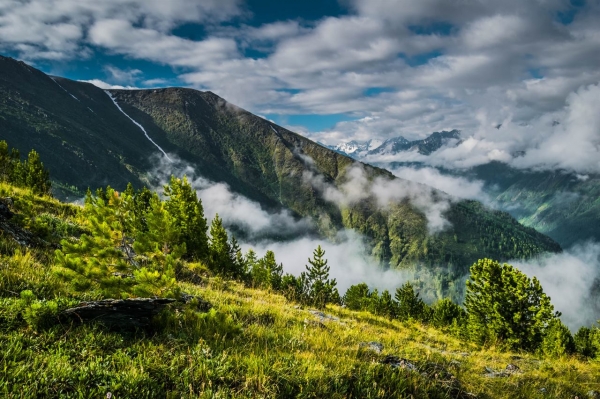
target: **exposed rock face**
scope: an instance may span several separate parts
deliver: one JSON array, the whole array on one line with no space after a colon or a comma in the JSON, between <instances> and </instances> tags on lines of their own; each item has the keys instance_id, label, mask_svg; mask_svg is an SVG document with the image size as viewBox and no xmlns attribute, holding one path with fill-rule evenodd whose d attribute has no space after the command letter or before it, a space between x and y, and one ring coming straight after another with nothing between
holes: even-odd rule
<instances>
[{"instance_id":1,"label":"exposed rock face","mask_svg":"<svg viewBox=\"0 0 600 399\"><path fill-rule=\"evenodd\" d=\"M99 322L115 329L124 330L130 330L140 328L147 328L150 324L153 318L168 304L175 302L175 299L161 298L138 298L134 299L116 300L112 299L90 302L83 302L78 306L61 312L60 317L63 320L70 320L81 323L94 322Z\"/></svg>"},{"instance_id":2,"label":"exposed rock face","mask_svg":"<svg viewBox=\"0 0 600 399\"><path fill-rule=\"evenodd\" d=\"M6 234L15 240L19 245L31 248L38 247L46 247L51 245L30 232L11 222L9 220L13 218L14 214L11 209L14 201L10 198L0 198L0 234Z\"/></svg>"}]
</instances>

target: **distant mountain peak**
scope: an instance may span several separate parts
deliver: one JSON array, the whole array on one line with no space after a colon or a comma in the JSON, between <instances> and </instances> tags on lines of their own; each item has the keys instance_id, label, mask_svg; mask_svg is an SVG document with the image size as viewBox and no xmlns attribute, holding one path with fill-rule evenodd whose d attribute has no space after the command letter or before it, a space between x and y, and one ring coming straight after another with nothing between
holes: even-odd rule
<instances>
[{"instance_id":1,"label":"distant mountain peak","mask_svg":"<svg viewBox=\"0 0 600 399\"><path fill-rule=\"evenodd\" d=\"M421 140L410 141L401 136L385 140L380 146L370 151L366 155L394 155L400 152L409 151L416 151L423 155L429 155L446 145L452 140L460 140L460 131L456 130L447 131L435 132L426 138Z\"/></svg>"}]
</instances>

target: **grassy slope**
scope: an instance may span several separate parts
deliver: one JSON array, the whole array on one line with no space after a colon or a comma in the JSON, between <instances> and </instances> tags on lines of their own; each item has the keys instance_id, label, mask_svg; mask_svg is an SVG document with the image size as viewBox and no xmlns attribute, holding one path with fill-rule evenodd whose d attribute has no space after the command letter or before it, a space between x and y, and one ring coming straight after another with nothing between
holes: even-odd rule
<instances>
[{"instance_id":1,"label":"grassy slope","mask_svg":"<svg viewBox=\"0 0 600 399\"><path fill-rule=\"evenodd\" d=\"M184 305L173 306L157 320L154 332L131 334L111 332L99 326L70 327L60 325L36 331L27 326L21 315L22 309L17 293L28 288L40 298L64 297L65 289L52 273L51 248L25 251L4 234L0 236L0 396L11 398L47 397L102 398L110 391L118 398L214 398L287 397L322 398L456 397L457 390L449 390L444 370L455 375L464 391L475 393L482 398L572 398L600 388L600 364L569 358L550 360L524 354L502 353L493 349L481 349L427 326L388 320L365 313L354 312L332 305L325 312L339 317L341 321L325 321L321 324L316 316L273 293L246 288L236 283L208 277L201 286L180 282L184 291L208 299L215 307L209 314L198 313ZM13 197L18 214L14 222L35 230L48 242L54 242L77 231L80 221L77 207L60 203L52 199L34 197L28 191L0 184L0 197ZM377 363L385 354L407 358L420 368L418 373ZM509 363L517 364L523 372L506 378L484 377L485 366L501 371ZM377 355L359 349L360 342L377 341L384 345L383 354ZM38 216L42 211L55 219L53 227L41 230Z\"/></svg>"}]
</instances>

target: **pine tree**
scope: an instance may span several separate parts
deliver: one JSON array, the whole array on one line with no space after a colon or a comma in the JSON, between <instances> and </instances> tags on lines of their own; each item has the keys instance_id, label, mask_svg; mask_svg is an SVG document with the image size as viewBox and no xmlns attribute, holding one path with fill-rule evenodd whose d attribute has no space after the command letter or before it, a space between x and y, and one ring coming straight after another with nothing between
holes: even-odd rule
<instances>
[{"instance_id":1,"label":"pine tree","mask_svg":"<svg viewBox=\"0 0 600 399\"><path fill-rule=\"evenodd\" d=\"M419 293L415 293L412 285L408 282L396 290L394 298L398 302L397 311L397 318L401 320L415 319L416 320L426 321L427 306L421 298L419 298Z\"/></svg>"},{"instance_id":2,"label":"pine tree","mask_svg":"<svg viewBox=\"0 0 600 399\"><path fill-rule=\"evenodd\" d=\"M573 354L576 350L575 342L568 328L557 318L550 321L549 325L544 332L544 337L541 346L542 351L546 356L553 357L561 357L565 355Z\"/></svg>"},{"instance_id":3,"label":"pine tree","mask_svg":"<svg viewBox=\"0 0 600 399\"><path fill-rule=\"evenodd\" d=\"M356 285L349 287L344 296L342 302L347 308L351 310L360 311L368 309L369 305L370 298L369 293L369 286L365 283L361 283Z\"/></svg>"},{"instance_id":4,"label":"pine tree","mask_svg":"<svg viewBox=\"0 0 600 399\"><path fill-rule=\"evenodd\" d=\"M545 329L561 313L555 312L549 298L544 292L539 282L535 277L531 279L520 271L507 264L502 265L495 261L484 259L474 264L471 268L471 275L466 284L467 288L465 304L468 315L468 323L469 331L473 339L479 343L496 342L502 343L513 349L536 350L541 345Z\"/></svg>"},{"instance_id":5,"label":"pine tree","mask_svg":"<svg viewBox=\"0 0 600 399\"><path fill-rule=\"evenodd\" d=\"M377 314L385 317L391 320L395 318L396 316L398 306L397 306L388 290L384 290L381 295L378 301L378 309Z\"/></svg>"},{"instance_id":6,"label":"pine tree","mask_svg":"<svg viewBox=\"0 0 600 399\"><path fill-rule=\"evenodd\" d=\"M167 244L175 233L172 222L158 197L154 197L153 211L148 214L149 231L140 233L134 237L126 232L131 231L132 214L130 204L132 198L127 194L120 195L109 187L103 194L104 199L92 196L89 190L85 202L84 213L89 223L90 234L83 234L77 242L62 241L62 250L56 250L57 274L69 283L75 292L95 290L105 297L116 298L135 296L178 296L178 290L175 279L175 263L183 251L172 248Z\"/></svg>"},{"instance_id":7,"label":"pine tree","mask_svg":"<svg viewBox=\"0 0 600 399\"><path fill-rule=\"evenodd\" d=\"M310 304L318 308L324 308L327 303L338 303L340 299L339 294L336 287L337 283L335 279L329 279L329 274L330 268L327 264L327 260L324 258L325 252L319 245L313 253L313 259L307 259L310 265L306 265L307 273L306 277L309 288L309 292Z\"/></svg>"},{"instance_id":8,"label":"pine tree","mask_svg":"<svg viewBox=\"0 0 600 399\"><path fill-rule=\"evenodd\" d=\"M193 190L186 177L179 179L172 176L169 185L164 186L164 194L167 199L165 202L165 207L173 219L179 231L180 237L180 244L185 242L187 250L186 257L195 260L203 260L209 257L207 230L207 225L202 204L198 198L196 192Z\"/></svg>"},{"instance_id":9,"label":"pine tree","mask_svg":"<svg viewBox=\"0 0 600 399\"><path fill-rule=\"evenodd\" d=\"M210 229L210 240L209 253L210 251L208 266L215 273L221 274L232 277L235 266L234 265L234 261L231 257L232 252L227 233L218 214L217 214L213 220Z\"/></svg>"},{"instance_id":10,"label":"pine tree","mask_svg":"<svg viewBox=\"0 0 600 399\"><path fill-rule=\"evenodd\" d=\"M135 284L132 266L126 253L123 249L129 247L129 241L123 232L125 222L123 212L124 206L122 198L113 190L109 188L107 192L108 201L88 195L83 212L89 223L90 234L83 234L77 242L62 241L62 249L55 252L59 275L69 282L74 290L80 292L90 290L98 290L103 296L117 298L127 295Z\"/></svg>"},{"instance_id":11,"label":"pine tree","mask_svg":"<svg viewBox=\"0 0 600 399\"><path fill-rule=\"evenodd\" d=\"M49 172L42 163L39 155L35 150L31 150L28 156L28 158L23 165L23 174L22 178L25 186L32 188L35 193L39 194L50 195L51 193L51 185Z\"/></svg>"},{"instance_id":12,"label":"pine tree","mask_svg":"<svg viewBox=\"0 0 600 399\"><path fill-rule=\"evenodd\" d=\"M466 316L465 311L458 305L453 302L448 298L444 298L436 303L433 308L433 315L432 317L433 325L439 328L441 328L453 325L456 321L459 325Z\"/></svg>"},{"instance_id":13,"label":"pine tree","mask_svg":"<svg viewBox=\"0 0 600 399\"><path fill-rule=\"evenodd\" d=\"M14 173L16 165L19 163L20 157L19 151L15 149L10 150L6 141L0 141L0 181L10 182L15 183L14 180L15 175Z\"/></svg>"}]
</instances>

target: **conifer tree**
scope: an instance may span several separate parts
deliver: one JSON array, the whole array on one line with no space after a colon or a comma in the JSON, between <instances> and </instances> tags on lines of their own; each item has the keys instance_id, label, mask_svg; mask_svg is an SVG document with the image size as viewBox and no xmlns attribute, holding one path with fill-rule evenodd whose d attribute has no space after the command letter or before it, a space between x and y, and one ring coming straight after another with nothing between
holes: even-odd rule
<instances>
[{"instance_id":1,"label":"conifer tree","mask_svg":"<svg viewBox=\"0 0 600 399\"><path fill-rule=\"evenodd\" d=\"M491 342L497 342L502 343L513 349L536 350L541 345L545 330L554 319L558 317L561 313L555 312L549 298L544 292L539 282L535 277L531 279L520 271L507 264L501 264L489 259L483 259L474 264L471 268L471 275L466 284L467 288L465 306L468 313L468 326L472 339L480 343Z\"/></svg>"},{"instance_id":2,"label":"conifer tree","mask_svg":"<svg viewBox=\"0 0 600 399\"><path fill-rule=\"evenodd\" d=\"M397 303L393 299L391 295L388 290L384 290L379 298L377 307L378 309L377 314L385 317L391 320L391 319L395 318L397 311Z\"/></svg>"},{"instance_id":3,"label":"conifer tree","mask_svg":"<svg viewBox=\"0 0 600 399\"><path fill-rule=\"evenodd\" d=\"M174 275L175 263L183 251L171 250L166 243L175 233L168 214L164 209L158 197L154 197L154 212L149 213L149 231L134 237L126 233L131 230L132 215L130 204L132 198L127 194L120 195L109 187L103 193L103 198L93 197L89 191L85 202L84 213L89 223L90 234L83 234L77 242L62 241L62 249L56 251L57 274L65 279L75 291L95 290L105 297L116 298L135 296L178 296L178 291Z\"/></svg>"},{"instance_id":4,"label":"conifer tree","mask_svg":"<svg viewBox=\"0 0 600 399\"><path fill-rule=\"evenodd\" d=\"M369 289L368 285L365 283L359 283L361 284L353 285L348 288L343 298L343 303L348 309L353 310L359 311L368 309L370 300Z\"/></svg>"},{"instance_id":5,"label":"conifer tree","mask_svg":"<svg viewBox=\"0 0 600 399\"><path fill-rule=\"evenodd\" d=\"M209 249L210 253L209 258L209 268L214 272L229 276L232 276L234 271L234 263L231 257L232 252L227 231L226 231L218 214L217 213L212 221L210 229L210 244Z\"/></svg>"},{"instance_id":6,"label":"conifer tree","mask_svg":"<svg viewBox=\"0 0 600 399\"><path fill-rule=\"evenodd\" d=\"M165 208L173 219L178 229L180 236L180 244L185 242L187 250L186 256L190 259L197 260L201 260L205 259L209 256L207 230L207 225L202 204L198 198L196 192L193 190L186 177L179 179L172 176L169 184L164 187L164 194L167 198L165 202Z\"/></svg>"},{"instance_id":7,"label":"conifer tree","mask_svg":"<svg viewBox=\"0 0 600 399\"><path fill-rule=\"evenodd\" d=\"M77 242L62 241L62 249L55 252L59 275L69 282L75 291L99 290L101 294L107 297L118 298L126 295L135 284L131 266L128 258L121 248L130 244L124 233L125 216L123 212L124 206L122 199L113 189L107 188L107 202L100 198L93 198L89 192L85 202L84 213L89 223L90 234L83 234Z\"/></svg>"},{"instance_id":8,"label":"conifer tree","mask_svg":"<svg viewBox=\"0 0 600 399\"><path fill-rule=\"evenodd\" d=\"M14 184L14 173L16 165L19 163L20 158L19 151L15 149L10 150L6 141L0 141L0 181L13 182Z\"/></svg>"},{"instance_id":9,"label":"conifer tree","mask_svg":"<svg viewBox=\"0 0 600 399\"><path fill-rule=\"evenodd\" d=\"M407 320L411 318L417 320L426 321L427 306L421 298L419 298L419 293L415 293L413 286L408 282L396 290L394 298L398 302L397 309L397 317L401 320Z\"/></svg>"},{"instance_id":10,"label":"conifer tree","mask_svg":"<svg viewBox=\"0 0 600 399\"><path fill-rule=\"evenodd\" d=\"M42 163L39 154L34 150L33 150L28 154L28 158L24 163L22 168L23 170L23 174L22 178L25 186L32 188L35 193L40 194L50 195L51 191L51 185L49 172Z\"/></svg>"},{"instance_id":11,"label":"conifer tree","mask_svg":"<svg viewBox=\"0 0 600 399\"><path fill-rule=\"evenodd\" d=\"M327 264L327 260L324 258L325 252L320 245L314 250L312 259L308 259L309 265L306 265L306 278L309 288L308 293L309 291L310 304L318 308L324 308L327 303L338 303L340 299L339 294L336 287L337 283L335 279L329 279L329 274L330 268Z\"/></svg>"}]
</instances>

